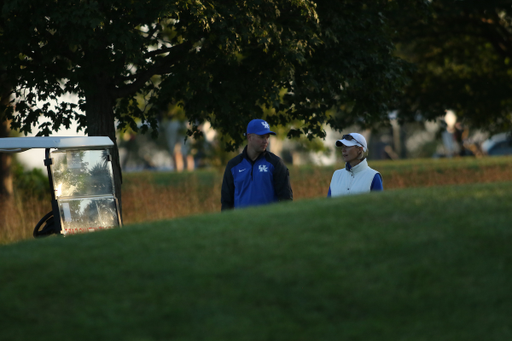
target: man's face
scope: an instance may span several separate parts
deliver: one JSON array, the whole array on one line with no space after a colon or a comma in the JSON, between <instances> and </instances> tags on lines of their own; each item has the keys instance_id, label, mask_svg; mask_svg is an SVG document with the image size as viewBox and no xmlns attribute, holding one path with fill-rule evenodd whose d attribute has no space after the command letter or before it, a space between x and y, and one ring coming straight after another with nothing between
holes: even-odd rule
<instances>
[{"instance_id":1,"label":"man's face","mask_svg":"<svg viewBox=\"0 0 512 341\"><path fill-rule=\"evenodd\" d=\"M253 134L249 134L248 137L248 148L250 148L254 151L258 153L263 153L261 152L265 151L268 146L269 138L270 134L260 135Z\"/></svg>"}]
</instances>

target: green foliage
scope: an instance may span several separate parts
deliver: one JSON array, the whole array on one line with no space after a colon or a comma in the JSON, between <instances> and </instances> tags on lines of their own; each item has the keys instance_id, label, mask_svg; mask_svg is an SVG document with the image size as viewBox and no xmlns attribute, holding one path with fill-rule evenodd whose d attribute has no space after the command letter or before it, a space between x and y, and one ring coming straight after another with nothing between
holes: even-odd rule
<instances>
[{"instance_id":1,"label":"green foliage","mask_svg":"<svg viewBox=\"0 0 512 341\"><path fill-rule=\"evenodd\" d=\"M39 168L34 168L30 170L25 170L21 164L15 161L12 165L11 170L13 177L13 184L15 193L20 197L33 197L40 200L47 199L49 202L51 198L49 182L47 175Z\"/></svg>"},{"instance_id":2,"label":"green foliage","mask_svg":"<svg viewBox=\"0 0 512 341\"><path fill-rule=\"evenodd\" d=\"M403 120L414 120L418 114L427 119L434 119L445 114L445 110L450 109L456 113L460 120L475 127L487 129L492 132L508 130L512 129L512 43L512 5L511 1L493 0L489 1L469 0L460 1L446 0L437 0L432 2L430 19L424 20L415 15L403 16L397 13L394 21L398 31L397 41L399 48L399 54L417 66L417 72L413 73L401 101L399 117Z\"/></svg>"},{"instance_id":3,"label":"green foliage","mask_svg":"<svg viewBox=\"0 0 512 341\"><path fill-rule=\"evenodd\" d=\"M3 338L17 340L56 340L63 335L72 340L301 340L427 340L454 341L507 340L512 337L510 322L512 272L511 267L509 209L512 199L512 183L394 191L332 199L318 199L130 226L119 229L62 238L54 237L0 247L0 269L2 284L0 295L0 327Z\"/></svg>"},{"instance_id":4,"label":"green foliage","mask_svg":"<svg viewBox=\"0 0 512 341\"><path fill-rule=\"evenodd\" d=\"M336 129L342 129L354 124L365 128L387 122L389 109L406 81L405 75L411 66L393 55L394 47L391 41L392 36L388 30L386 13L395 6L395 2L379 3L372 1L317 1L317 12L320 19L322 44L318 46L308 63L297 66L294 71L293 89L286 99L292 101L298 118L305 121L308 131L292 131L290 135L297 136L301 133L308 134L312 131L316 136L325 137L325 132L319 132L320 127L325 123L329 124ZM333 108L334 114L329 116L325 122L320 112L324 113Z\"/></svg>"},{"instance_id":5,"label":"green foliage","mask_svg":"<svg viewBox=\"0 0 512 341\"><path fill-rule=\"evenodd\" d=\"M144 132L156 125L158 116L172 104L181 104L194 128L207 120L224 135L228 148L232 149L243 142L242 134L250 118L262 117L261 105L275 109L277 114L267 118L272 125L285 125L294 119L302 124L289 132L289 137L325 137L322 125L329 124L338 130L355 123L365 127L387 119L386 113L404 82L404 72L410 67L394 55L386 15L388 9L396 6L394 2L347 0L333 2L325 0L249 1L234 0L180 1L157 0L120 2L112 0L68 2L40 0L5 0L0 15L0 43L2 50L0 61L7 84L13 85L17 106L12 125L23 132L30 132L35 126L42 135L69 126L73 119L90 134L114 136L114 119L118 120L120 129L129 128ZM66 93L73 93L79 96L78 104L61 100L55 108L50 103ZM50 122L38 124L39 116L51 118ZM284 88L286 95L282 102L280 94ZM336 115L329 114L327 110L335 108ZM35 107L36 101L43 102L43 106Z\"/></svg>"}]
</instances>

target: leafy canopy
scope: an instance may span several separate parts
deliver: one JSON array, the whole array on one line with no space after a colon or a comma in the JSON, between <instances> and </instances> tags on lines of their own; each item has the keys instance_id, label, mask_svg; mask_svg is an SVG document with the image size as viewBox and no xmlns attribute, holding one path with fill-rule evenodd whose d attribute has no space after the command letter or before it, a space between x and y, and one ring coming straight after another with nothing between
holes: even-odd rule
<instances>
[{"instance_id":1,"label":"leafy canopy","mask_svg":"<svg viewBox=\"0 0 512 341\"><path fill-rule=\"evenodd\" d=\"M410 67L394 55L386 14L397 2L349 0L330 1L288 0L263 0L243 1L231 0L179 1L157 0L135 1L103 0L99 1L7 0L2 2L0 26L0 64L3 82L10 85L15 95L16 113L11 112L13 127L29 133L35 126L42 134L49 134L77 120L80 128L94 134L111 133L116 119L120 128L129 127L137 130L137 122L144 122L143 131L149 126L156 126L158 117L173 103L182 105L190 122L196 126L207 120L230 139L232 148L244 142L242 134L249 120L263 115L262 107L274 109L275 114L266 118L273 125L284 125L295 120L303 123L290 131L289 136L324 136L322 125L327 123L339 130L355 122L366 127L386 119L389 108L405 80L403 74ZM78 104L64 99L66 94L76 94L79 99ZM52 122L38 123L41 115L50 118ZM326 114L331 108L335 114Z\"/></svg>"},{"instance_id":2,"label":"leafy canopy","mask_svg":"<svg viewBox=\"0 0 512 341\"><path fill-rule=\"evenodd\" d=\"M394 23L408 29L399 31L396 41L398 43L400 55L417 65L417 71L412 76L411 82L406 88L399 107L402 120L413 119L419 112L424 118L431 119L444 115L446 109L452 109L461 120L470 125L494 131L512 130L512 2L508 0L491 0L487 1L471 0L458 1L448 0L434 0L429 8L431 13L430 20L423 20L413 15L405 17L396 15Z\"/></svg>"}]
</instances>

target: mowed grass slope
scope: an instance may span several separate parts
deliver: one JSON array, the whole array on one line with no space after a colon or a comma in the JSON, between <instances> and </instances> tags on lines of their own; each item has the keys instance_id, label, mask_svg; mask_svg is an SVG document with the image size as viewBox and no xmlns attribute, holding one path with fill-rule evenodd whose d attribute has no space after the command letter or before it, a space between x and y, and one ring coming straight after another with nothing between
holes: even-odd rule
<instances>
[{"instance_id":1,"label":"mowed grass slope","mask_svg":"<svg viewBox=\"0 0 512 341\"><path fill-rule=\"evenodd\" d=\"M209 214L145 224L130 225L120 229L69 237L27 241L0 247L0 340L340 340L465 340L512 340L512 231L511 227L512 183L500 183L387 191L343 198L305 200L223 213Z\"/></svg>"}]
</instances>

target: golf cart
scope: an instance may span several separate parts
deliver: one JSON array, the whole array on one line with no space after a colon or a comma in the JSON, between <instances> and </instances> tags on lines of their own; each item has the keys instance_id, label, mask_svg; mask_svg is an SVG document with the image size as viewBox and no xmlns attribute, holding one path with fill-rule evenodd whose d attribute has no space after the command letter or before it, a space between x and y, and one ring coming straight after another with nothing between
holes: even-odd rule
<instances>
[{"instance_id":1,"label":"golf cart","mask_svg":"<svg viewBox=\"0 0 512 341\"><path fill-rule=\"evenodd\" d=\"M44 164L47 170L51 193L52 211L45 215L36 225L33 233L34 237L40 237L55 234L67 235L113 228L121 226L118 201L115 195L111 156L109 150L115 144L107 137L90 137L86 136L68 137L22 137L0 138L0 152L21 152L35 148L45 148Z\"/></svg>"}]
</instances>

